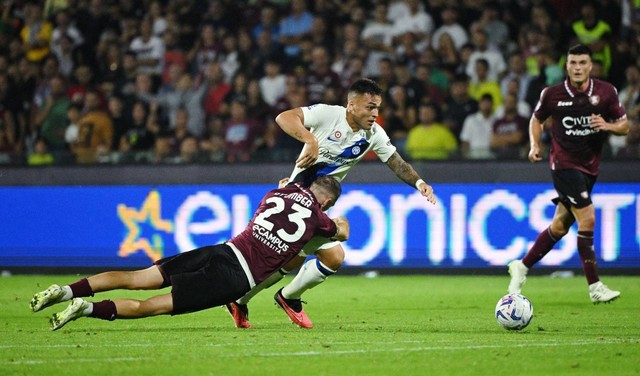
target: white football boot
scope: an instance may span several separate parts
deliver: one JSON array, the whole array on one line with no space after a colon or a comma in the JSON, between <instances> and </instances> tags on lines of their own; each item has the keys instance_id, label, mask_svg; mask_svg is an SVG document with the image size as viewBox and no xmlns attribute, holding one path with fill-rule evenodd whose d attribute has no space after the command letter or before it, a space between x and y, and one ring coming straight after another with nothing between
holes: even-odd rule
<instances>
[{"instance_id":1,"label":"white football boot","mask_svg":"<svg viewBox=\"0 0 640 376\"><path fill-rule=\"evenodd\" d=\"M80 317L84 316L84 312L92 304L80 298L74 298L69 306L64 310L60 312L54 314L50 320L51 330L55 330L59 329L69 322L75 320Z\"/></svg>"},{"instance_id":2,"label":"white football boot","mask_svg":"<svg viewBox=\"0 0 640 376\"><path fill-rule=\"evenodd\" d=\"M620 291L611 290L604 284L600 281L596 282L596 283L589 285L589 292L590 298L592 303L596 304L603 303L608 303L616 299L621 295Z\"/></svg>"}]
</instances>

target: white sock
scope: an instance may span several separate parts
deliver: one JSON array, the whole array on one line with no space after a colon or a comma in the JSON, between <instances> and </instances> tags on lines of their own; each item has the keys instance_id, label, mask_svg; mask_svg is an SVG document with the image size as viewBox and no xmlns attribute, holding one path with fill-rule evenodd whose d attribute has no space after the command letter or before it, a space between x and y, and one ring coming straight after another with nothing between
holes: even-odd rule
<instances>
[{"instance_id":1,"label":"white sock","mask_svg":"<svg viewBox=\"0 0 640 376\"><path fill-rule=\"evenodd\" d=\"M66 294L62 297L62 301L67 301L73 298L73 293L70 287L71 286L65 285L67 286L62 286L61 288L65 293Z\"/></svg>"},{"instance_id":2,"label":"white sock","mask_svg":"<svg viewBox=\"0 0 640 376\"><path fill-rule=\"evenodd\" d=\"M91 302L86 302L88 303L88 307L82 312L82 316L89 316L93 311L93 303Z\"/></svg>"},{"instance_id":3,"label":"white sock","mask_svg":"<svg viewBox=\"0 0 640 376\"><path fill-rule=\"evenodd\" d=\"M235 302L239 304L245 305L257 294L261 291L273 285L284 278L284 276L289 273L283 269L280 269L279 271L271 275L266 279L254 287L242 297Z\"/></svg>"},{"instance_id":4,"label":"white sock","mask_svg":"<svg viewBox=\"0 0 640 376\"><path fill-rule=\"evenodd\" d=\"M325 281L328 276L335 274L335 271L330 269L320 262L320 260L316 258L308 261L304 264L294 279L286 286L282 290L282 295L288 299L299 299L305 291L314 287Z\"/></svg>"}]
</instances>

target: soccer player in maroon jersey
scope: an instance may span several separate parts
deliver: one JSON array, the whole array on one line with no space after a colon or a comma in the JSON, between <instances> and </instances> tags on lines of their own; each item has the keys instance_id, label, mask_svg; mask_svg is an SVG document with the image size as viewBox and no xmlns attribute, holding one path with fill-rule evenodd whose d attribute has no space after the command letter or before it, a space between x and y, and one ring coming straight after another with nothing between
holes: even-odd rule
<instances>
[{"instance_id":1,"label":"soccer player in maroon jersey","mask_svg":"<svg viewBox=\"0 0 640 376\"><path fill-rule=\"evenodd\" d=\"M165 314L178 315L224 305L239 298L295 257L313 236L322 236L341 241L347 240L350 226L344 217L331 219L323 212L334 204L341 192L340 183L333 177L323 176L316 179L308 188L301 183L295 183L271 191L265 195L252 219L243 232L224 243L213 246L207 246L158 260L149 268L136 271L111 271L85 278L66 286L52 285L46 290L35 294L30 303L31 310L35 312L54 304L73 299L66 309L53 315L50 322L52 330L57 330L70 321L86 316L108 320L119 318L139 318ZM120 299L92 303L80 298L91 296L95 293L117 289L140 290L150 290L162 288L172 286L171 293L154 296L146 300Z\"/></svg>"},{"instance_id":2,"label":"soccer player in maroon jersey","mask_svg":"<svg viewBox=\"0 0 640 376\"><path fill-rule=\"evenodd\" d=\"M601 151L609 133L620 135L628 134L629 129L625 111L618 98L617 90L609 83L589 77L592 67L592 53L589 47L581 44L572 47L568 50L566 68L568 76L563 83L544 89L529 124L530 142L529 160L534 163L541 160L540 141L544 122L550 117L552 141L550 155L550 164L553 183L558 196L554 201L556 209L550 226L539 234L532 247L522 260L515 260L509 263L510 282L508 293L519 293L525 281L528 270L541 260L568 231L575 221L578 225L577 247L588 284L590 298L593 303L610 302L619 296L621 292L610 289L600 281L593 244L593 235L595 224L595 209L591 199L591 192L599 173Z\"/></svg>"}]
</instances>

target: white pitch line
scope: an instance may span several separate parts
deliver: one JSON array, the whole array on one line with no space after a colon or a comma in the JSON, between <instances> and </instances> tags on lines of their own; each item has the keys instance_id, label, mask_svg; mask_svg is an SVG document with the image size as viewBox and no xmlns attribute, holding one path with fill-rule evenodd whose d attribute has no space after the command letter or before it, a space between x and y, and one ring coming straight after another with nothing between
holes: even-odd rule
<instances>
[{"instance_id":1,"label":"white pitch line","mask_svg":"<svg viewBox=\"0 0 640 376\"><path fill-rule=\"evenodd\" d=\"M307 356L325 356L355 354L361 354L385 352L416 352L439 351L458 351L476 349L483 349L504 348L504 344L499 345L479 345L457 346L431 346L366 349L342 350L331 350L296 352L273 352L259 353L246 352L236 355L220 355L224 358L229 358L253 356L266 357ZM28 365L93 362L108 361L139 361L149 359L145 357L122 357L120 358L74 358L46 360L0 361L0 365ZM541 343L522 343L510 345L512 347L551 347L574 346L583 346L607 344L639 343L635 340L582 340L578 341L565 342L557 341ZM133 344L137 346L148 346L148 344ZM220 344L214 347L222 347L227 345Z\"/></svg>"}]
</instances>

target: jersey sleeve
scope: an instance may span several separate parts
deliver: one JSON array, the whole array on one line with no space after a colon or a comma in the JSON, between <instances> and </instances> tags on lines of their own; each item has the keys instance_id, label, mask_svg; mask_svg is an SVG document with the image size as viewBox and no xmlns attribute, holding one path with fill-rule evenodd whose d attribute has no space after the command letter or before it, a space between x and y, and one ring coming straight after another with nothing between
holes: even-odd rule
<instances>
[{"instance_id":1,"label":"jersey sleeve","mask_svg":"<svg viewBox=\"0 0 640 376\"><path fill-rule=\"evenodd\" d=\"M373 143L372 148L380 160L384 163L386 163L392 155L396 152L396 148L391 142L389 137L384 129L376 123L374 123L374 127L372 130L374 131L373 138Z\"/></svg>"},{"instance_id":2,"label":"jersey sleeve","mask_svg":"<svg viewBox=\"0 0 640 376\"><path fill-rule=\"evenodd\" d=\"M322 124L326 122L327 117L331 115L329 110L330 106L323 104L315 104L313 105L301 107L303 113L304 119L304 125L307 129L316 128Z\"/></svg>"},{"instance_id":3,"label":"jersey sleeve","mask_svg":"<svg viewBox=\"0 0 640 376\"><path fill-rule=\"evenodd\" d=\"M336 224L332 219L328 217L328 215L319 209L318 212L318 224L315 235L321 236L323 237L330 238L336 235L338 231L338 228Z\"/></svg>"},{"instance_id":4,"label":"jersey sleeve","mask_svg":"<svg viewBox=\"0 0 640 376\"><path fill-rule=\"evenodd\" d=\"M540 97L534 109L533 115L541 122L545 121L550 115L548 108L547 102L548 94L548 88L546 88L541 91Z\"/></svg>"}]
</instances>

